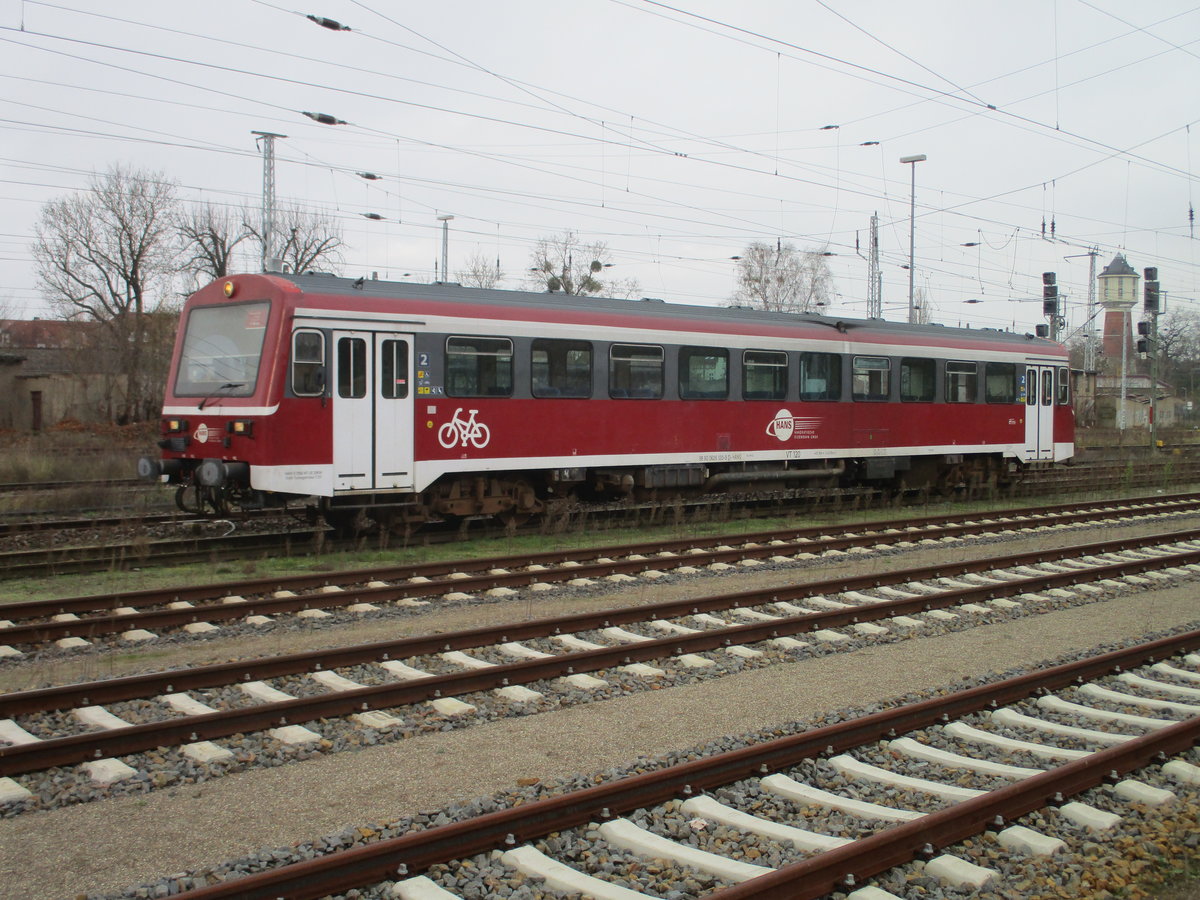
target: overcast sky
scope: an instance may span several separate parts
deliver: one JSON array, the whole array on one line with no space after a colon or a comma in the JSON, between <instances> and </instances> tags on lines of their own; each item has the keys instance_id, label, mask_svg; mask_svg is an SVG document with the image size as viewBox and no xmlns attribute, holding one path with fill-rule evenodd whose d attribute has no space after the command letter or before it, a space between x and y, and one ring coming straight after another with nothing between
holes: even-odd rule
<instances>
[{"instance_id":1,"label":"overcast sky","mask_svg":"<svg viewBox=\"0 0 1200 900\"><path fill-rule=\"evenodd\" d=\"M864 0L439 0L435 3L321 0L296 8L285 0L0 1L0 303L17 315L47 315L29 248L43 203L85 187L90 176L116 163L164 174L185 200L260 207L263 165L251 131L277 131L277 197L336 215L349 245L340 274L432 281L442 242L438 214L451 214L450 272L475 253L500 262L507 287L521 287L536 239L569 229L610 246L614 276L638 279L643 295L687 303L726 304L735 287L735 257L752 241L783 241L830 252L839 315L865 314L869 216L879 213L885 318L901 320L907 315L910 169L899 157L926 153L916 168L916 285L930 297L934 322L1030 330L1041 317L1041 272L1056 270L1073 328L1085 322L1090 248L1098 247L1100 269L1122 251L1137 270L1156 265L1172 306L1200 310L1196 246L1189 218L1200 135L1200 6L1174 0L1002 0L983 2ZM307 20L306 13L335 19L352 30L334 31ZM330 114L347 124L319 125L302 112Z\"/></svg>"}]
</instances>

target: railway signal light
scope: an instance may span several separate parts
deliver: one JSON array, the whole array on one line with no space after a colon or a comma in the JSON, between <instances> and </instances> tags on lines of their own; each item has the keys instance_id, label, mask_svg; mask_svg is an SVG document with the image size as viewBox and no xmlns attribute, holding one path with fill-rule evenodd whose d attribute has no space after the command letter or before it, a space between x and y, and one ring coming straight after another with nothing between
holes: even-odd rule
<instances>
[{"instance_id":1,"label":"railway signal light","mask_svg":"<svg viewBox=\"0 0 1200 900\"><path fill-rule=\"evenodd\" d=\"M1052 272L1044 272L1042 276L1043 284L1043 316L1052 317L1059 315L1059 309L1058 288L1056 282L1056 273Z\"/></svg>"},{"instance_id":2,"label":"railway signal light","mask_svg":"<svg viewBox=\"0 0 1200 900\"><path fill-rule=\"evenodd\" d=\"M1139 338L1136 343L1137 352L1142 355L1147 355L1149 352L1149 338Z\"/></svg>"},{"instance_id":3,"label":"railway signal light","mask_svg":"<svg viewBox=\"0 0 1200 900\"><path fill-rule=\"evenodd\" d=\"M1145 278L1144 285L1144 310L1151 315L1157 315L1160 310L1160 285L1157 279L1157 267L1147 267L1144 271Z\"/></svg>"}]
</instances>

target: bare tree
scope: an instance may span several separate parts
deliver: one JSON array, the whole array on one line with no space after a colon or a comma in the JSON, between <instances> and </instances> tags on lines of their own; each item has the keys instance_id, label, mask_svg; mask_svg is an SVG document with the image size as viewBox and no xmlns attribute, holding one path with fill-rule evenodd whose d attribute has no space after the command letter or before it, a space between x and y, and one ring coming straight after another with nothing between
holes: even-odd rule
<instances>
[{"instance_id":1,"label":"bare tree","mask_svg":"<svg viewBox=\"0 0 1200 900\"><path fill-rule=\"evenodd\" d=\"M604 270L613 266L612 258L606 244L602 240L585 245L574 231L568 230L556 235L540 238L532 253L530 281L536 289L578 295L606 295L626 298L634 296L641 290L636 279L611 279L604 277Z\"/></svg>"},{"instance_id":2,"label":"bare tree","mask_svg":"<svg viewBox=\"0 0 1200 900\"><path fill-rule=\"evenodd\" d=\"M791 242L777 241L774 247L765 242L752 242L739 258L738 285L732 299L732 303L777 312L819 312L821 307L827 304L832 293L832 276L822 250L799 251Z\"/></svg>"},{"instance_id":3,"label":"bare tree","mask_svg":"<svg viewBox=\"0 0 1200 900\"><path fill-rule=\"evenodd\" d=\"M65 318L96 322L104 337L102 344L112 363L97 369L123 373L111 415L119 423L143 420L155 412L162 397L152 392L160 377L149 370L156 353L150 345L155 330L149 327L149 315L169 306L169 279L174 269L170 225L176 208L175 185L161 173L130 170L116 164L104 174L91 177L88 190L45 203L32 247L41 286L53 307Z\"/></svg>"},{"instance_id":4,"label":"bare tree","mask_svg":"<svg viewBox=\"0 0 1200 900\"><path fill-rule=\"evenodd\" d=\"M238 269L236 252L239 246L255 237L253 230L247 223L251 217L247 209L203 203L189 206L179 211L175 217L174 226L182 252L181 271L192 274L201 283L226 277Z\"/></svg>"},{"instance_id":5,"label":"bare tree","mask_svg":"<svg viewBox=\"0 0 1200 900\"><path fill-rule=\"evenodd\" d=\"M343 260L341 251L345 246L340 225L329 215L307 209L298 205L289 205L276 212L273 254L281 260L285 271L302 273L325 267L337 269ZM261 229L257 226L248 226L261 247L262 238Z\"/></svg>"},{"instance_id":6,"label":"bare tree","mask_svg":"<svg viewBox=\"0 0 1200 900\"><path fill-rule=\"evenodd\" d=\"M468 258L464 268L456 272L456 279L465 286L481 288L494 288L502 281L504 275L499 266L499 259L493 262L487 259L481 251L477 251Z\"/></svg>"}]
</instances>

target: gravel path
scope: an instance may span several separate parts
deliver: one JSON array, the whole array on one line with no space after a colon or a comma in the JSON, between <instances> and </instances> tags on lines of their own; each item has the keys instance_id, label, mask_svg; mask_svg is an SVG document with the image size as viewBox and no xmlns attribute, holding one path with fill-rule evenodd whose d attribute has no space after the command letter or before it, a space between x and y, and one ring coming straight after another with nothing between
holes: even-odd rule
<instances>
[{"instance_id":1,"label":"gravel path","mask_svg":"<svg viewBox=\"0 0 1200 900\"><path fill-rule=\"evenodd\" d=\"M639 694L535 716L509 719L271 769L257 769L200 785L0 820L0 880L5 898L75 897L90 892L114 891L170 873L211 865L261 849L314 839L349 826L385 821L508 788L520 779L554 778L621 765L640 755L651 755L844 707L866 706L888 696L927 689L992 670L1032 665L1067 652L1200 620L1195 586L1180 586L949 634L752 671L714 681ZM551 614L521 601L511 605L456 611L446 618L423 620L423 631L464 626L462 619ZM696 596L732 587L715 579L695 579L690 590ZM887 561L888 568L920 564L917 553ZM663 585L649 590L647 600L665 600ZM883 563L878 559L845 563L858 569ZM807 577L828 577L831 568L805 570ZM329 633L311 640L334 641ZM612 597L594 602L614 606ZM1042 545L1057 535L1036 538ZM765 573L750 580L781 576Z\"/></svg>"}]
</instances>

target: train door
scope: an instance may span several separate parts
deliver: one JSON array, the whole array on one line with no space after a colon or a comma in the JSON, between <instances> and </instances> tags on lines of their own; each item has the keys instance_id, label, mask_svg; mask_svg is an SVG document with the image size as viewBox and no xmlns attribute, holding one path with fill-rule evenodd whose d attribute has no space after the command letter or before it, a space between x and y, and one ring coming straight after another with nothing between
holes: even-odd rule
<instances>
[{"instance_id":1,"label":"train door","mask_svg":"<svg viewBox=\"0 0 1200 900\"><path fill-rule=\"evenodd\" d=\"M334 331L333 364L334 439L334 487L336 491L381 489L411 489L413 485L411 335L362 331Z\"/></svg>"},{"instance_id":2,"label":"train door","mask_svg":"<svg viewBox=\"0 0 1200 900\"><path fill-rule=\"evenodd\" d=\"M1055 392L1053 367L1029 365L1026 372L1026 390L1025 394L1026 410L1025 421L1026 433L1025 460L1030 461L1054 459L1054 414Z\"/></svg>"},{"instance_id":3,"label":"train door","mask_svg":"<svg viewBox=\"0 0 1200 900\"><path fill-rule=\"evenodd\" d=\"M413 445L412 335L375 333L376 378L375 437L375 489L414 489Z\"/></svg>"}]
</instances>

